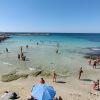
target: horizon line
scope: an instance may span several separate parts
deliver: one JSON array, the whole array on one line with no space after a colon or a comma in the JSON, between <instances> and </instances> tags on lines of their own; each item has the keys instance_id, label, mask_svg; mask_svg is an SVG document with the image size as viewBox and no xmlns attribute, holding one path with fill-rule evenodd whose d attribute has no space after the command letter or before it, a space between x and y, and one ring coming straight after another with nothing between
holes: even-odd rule
<instances>
[{"instance_id":1,"label":"horizon line","mask_svg":"<svg viewBox=\"0 0 100 100\"><path fill-rule=\"evenodd\" d=\"M9 31L7 32L8 31L4 32L1 31L0 33L50 33L48 34L53 33L71 33L69 34L76 33L84 34L82 33L87 34L91 34L95 33L96 34L100 34L100 32L26 32L28 31L24 32L14 32L13 31L11 32Z\"/></svg>"}]
</instances>

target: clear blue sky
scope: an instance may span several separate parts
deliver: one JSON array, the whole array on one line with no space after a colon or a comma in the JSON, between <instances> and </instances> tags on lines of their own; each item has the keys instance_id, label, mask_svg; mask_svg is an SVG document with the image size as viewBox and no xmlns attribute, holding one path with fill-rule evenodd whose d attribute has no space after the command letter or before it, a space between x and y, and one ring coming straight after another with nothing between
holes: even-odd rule
<instances>
[{"instance_id":1,"label":"clear blue sky","mask_svg":"<svg viewBox=\"0 0 100 100\"><path fill-rule=\"evenodd\" d=\"M100 32L100 0L0 0L0 31L4 31L21 32L83 32Z\"/></svg>"}]
</instances>

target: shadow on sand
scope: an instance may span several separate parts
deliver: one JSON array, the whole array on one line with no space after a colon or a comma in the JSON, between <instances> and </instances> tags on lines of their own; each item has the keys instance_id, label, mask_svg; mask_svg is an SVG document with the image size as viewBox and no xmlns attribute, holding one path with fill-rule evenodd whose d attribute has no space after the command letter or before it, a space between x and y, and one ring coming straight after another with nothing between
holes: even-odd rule
<instances>
[{"instance_id":1,"label":"shadow on sand","mask_svg":"<svg viewBox=\"0 0 100 100\"><path fill-rule=\"evenodd\" d=\"M81 79L79 80L86 81L92 81L94 80L88 79Z\"/></svg>"},{"instance_id":2,"label":"shadow on sand","mask_svg":"<svg viewBox=\"0 0 100 100\"><path fill-rule=\"evenodd\" d=\"M96 89L96 91L100 91L100 87L99 89Z\"/></svg>"},{"instance_id":3,"label":"shadow on sand","mask_svg":"<svg viewBox=\"0 0 100 100\"><path fill-rule=\"evenodd\" d=\"M99 67L95 69L100 69L100 67Z\"/></svg>"},{"instance_id":4,"label":"shadow on sand","mask_svg":"<svg viewBox=\"0 0 100 100\"><path fill-rule=\"evenodd\" d=\"M64 81L56 81L56 83L67 83Z\"/></svg>"}]
</instances>

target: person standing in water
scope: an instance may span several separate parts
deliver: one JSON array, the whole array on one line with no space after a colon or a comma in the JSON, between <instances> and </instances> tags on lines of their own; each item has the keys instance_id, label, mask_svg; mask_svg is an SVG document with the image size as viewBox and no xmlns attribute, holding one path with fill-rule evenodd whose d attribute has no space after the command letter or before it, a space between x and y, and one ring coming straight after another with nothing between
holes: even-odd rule
<instances>
[{"instance_id":1,"label":"person standing in water","mask_svg":"<svg viewBox=\"0 0 100 100\"><path fill-rule=\"evenodd\" d=\"M97 62L95 59L93 63L93 68L96 68Z\"/></svg>"},{"instance_id":2,"label":"person standing in water","mask_svg":"<svg viewBox=\"0 0 100 100\"><path fill-rule=\"evenodd\" d=\"M26 48L28 48L28 45L26 45Z\"/></svg>"},{"instance_id":3,"label":"person standing in water","mask_svg":"<svg viewBox=\"0 0 100 100\"><path fill-rule=\"evenodd\" d=\"M18 59L20 59L20 54L18 54Z\"/></svg>"},{"instance_id":4,"label":"person standing in water","mask_svg":"<svg viewBox=\"0 0 100 100\"><path fill-rule=\"evenodd\" d=\"M58 53L58 49L57 48L56 53Z\"/></svg>"},{"instance_id":5,"label":"person standing in water","mask_svg":"<svg viewBox=\"0 0 100 100\"><path fill-rule=\"evenodd\" d=\"M37 44L38 45L39 45L38 41Z\"/></svg>"},{"instance_id":6,"label":"person standing in water","mask_svg":"<svg viewBox=\"0 0 100 100\"><path fill-rule=\"evenodd\" d=\"M59 43L57 43L57 48L59 48Z\"/></svg>"},{"instance_id":7,"label":"person standing in water","mask_svg":"<svg viewBox=\"0 0 100 100\"><path fill-rule=\"evenodd\" d=\"M20 48L22 54L23 49L22 46Z\"/></svg>"},{"instance_id":8,"label":"person standing in water","mask_svg":"<svg viewBox=\"0 0 100 100\"><path fill-rule=\"evenodd\" d=\"M91 56L88 62L89 64L90 66L92 62Z\"/></svg>"},{"instance_id":9,"label":"person standing in water","mask_svg":"<svg viewBox=\"0 0 100 100\"><path fill-rule=\"evenodd\" d=\"M82 67L81 67L79 71L79 81L83 72Z\"/></svg>"},{"instance_id":10,"label":"person standing in water","mask_svg":"<svg viewBox=\"0 0 100 100\"><path fill-rule=\"evenodd\" d=\"M8 48L6 48L6 52L8 52Z\"/></svg>"}]
</instances>

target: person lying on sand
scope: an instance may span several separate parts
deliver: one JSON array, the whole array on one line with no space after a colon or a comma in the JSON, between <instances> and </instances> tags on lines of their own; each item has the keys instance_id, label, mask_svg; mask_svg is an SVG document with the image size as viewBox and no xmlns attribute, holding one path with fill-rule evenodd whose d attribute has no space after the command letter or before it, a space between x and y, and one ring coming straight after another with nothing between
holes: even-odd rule
<instances>
[{"instance_id":1,"label":"person lying on sand","mask_svg":"<svg viewBox=\"0 0 100 100\"><path fill-rule=\"evenodd\" d=\"M0 98L2 98L0 100L6 100L11 99L15 99L19 98L19 97L16 92L11 92L5 91L3 95L2 94Z\"/></svg>"}]
</instances>

